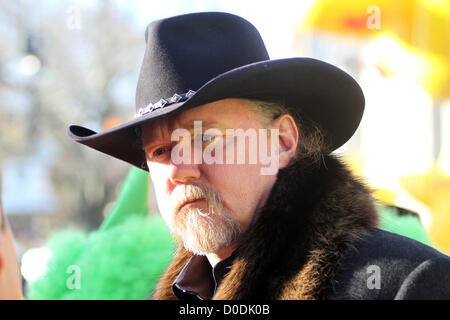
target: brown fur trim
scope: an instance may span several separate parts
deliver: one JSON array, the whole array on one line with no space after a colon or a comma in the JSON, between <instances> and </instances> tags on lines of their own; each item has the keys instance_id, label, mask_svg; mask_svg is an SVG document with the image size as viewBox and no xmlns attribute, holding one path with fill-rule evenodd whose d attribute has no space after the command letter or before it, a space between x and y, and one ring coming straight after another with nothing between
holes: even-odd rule
<instances>
[{"instance_id":1,"label":"brown fur trim","mask_svg":"<svg viewBox=\"0 0 450 320\"><path fill-rule=\"evenodd\" d=\"M279 173L277 181L258 219L249 229L245 235L231 269L222 281L217 290L214 299L325 299L329 290L340 259L356 239L363 237L366 232L377 225L377 216L370 193L366 187L355 179L338 159L333 156L325 156L322 163L300 160ZM154 297L160 299L175 298L170 287L190 256L184 249L180 249L159 283Z\"/></svg>"}]
</instances>

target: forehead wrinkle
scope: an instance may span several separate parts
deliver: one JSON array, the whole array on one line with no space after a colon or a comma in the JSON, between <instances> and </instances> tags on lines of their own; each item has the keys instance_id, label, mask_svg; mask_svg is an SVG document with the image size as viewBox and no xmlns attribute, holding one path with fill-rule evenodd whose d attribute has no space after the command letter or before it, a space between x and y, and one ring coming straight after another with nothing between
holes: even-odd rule
<instances>
[{"instance_id":1,"label":"forehead wrinkle","mask_svg":"<svg viewBox=\"0 0 450 320\"><path fill-rule=\"evenodd\" d=\"M201 125L202 129L207 128L215 128L220 127L220 124L214 121L195 120L190 120L192 121L185 121L189 123L188 125L183 125L180 127L187 129L191 131L194 129L194 121L201 121Z\"/></svg>"}]
</instances>

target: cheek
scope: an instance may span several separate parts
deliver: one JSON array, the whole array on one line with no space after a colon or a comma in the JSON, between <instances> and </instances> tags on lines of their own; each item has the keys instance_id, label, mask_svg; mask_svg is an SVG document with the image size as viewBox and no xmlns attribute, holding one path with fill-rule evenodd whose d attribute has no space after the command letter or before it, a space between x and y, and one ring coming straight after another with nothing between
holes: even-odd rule
<instances>
[{"instance_id":1,"label":"cheek","mask_svg":"<svg viewBox=\"0 0 450 320\"><path fill-rule=\"evenodd\" d=\"M170 178L171 168L169 165L153 162L147 162L147 165L149 169L150 177L154 185L157 192L162 192L166 193L167 192L169 179Z\"/></svg>"},{"instance_id":2,"label":"cheek","mask_svg":"<svg viewBox=\"0 0 450 320\"><path fill-rule=\"evenodd\" d=\"M226 206L241 223L245 226L251 219L265 188L267 176L260 176L259 166L255 165L235 165L217 165L208 167L208 181L220 194L223 201Z\"/></svg>"},{"instance_id":3,"label":"cheek","mask_svg":"<svg viewBox=\"0 0 450 320\"><path fill-rule=\"evenodd\" d=\"M168 225L170 223L172 214L170 204L170 195L168 191L168 183L169 175L167 166L165 166L158 164L153 164L147 163L150 171L150 175L154 190L159 210L161 215Z\"/></svg>"},{"instance_id":4,"label":"cheek","mask_svg":"<svg viewBox=\"0 0 450 320\"><path fill-rule=\"evenodd\" d=\"M237 200L235 203L238 207L239 216L237 216L243 230L247 230L253 220L258 218L254 216L264 205L276 180L275 176L263 175L260 174L260 168L257 166L252 166L255 168L247 168L241 175L235 190L239 190L235 199Z\"/></svg>"}]
</instances>

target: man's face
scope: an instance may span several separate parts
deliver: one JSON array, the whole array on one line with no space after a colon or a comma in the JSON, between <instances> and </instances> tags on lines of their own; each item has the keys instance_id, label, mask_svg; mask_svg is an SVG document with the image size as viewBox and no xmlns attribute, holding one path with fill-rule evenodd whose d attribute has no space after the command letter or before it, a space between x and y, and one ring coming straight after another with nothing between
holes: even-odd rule
<instances>
[{"instance_id":1,"label":"man's face","mask_svg":"<svg viewBox=\"0 0 450 320\"><path fill-rule=\"evenodd\" d=\"M239 241L241 234L246 231L259 208L264 204L276 179L276 174L266 175L261 173L262 164L257 160L255 164L250 159L254 149L250 148L250 139L240 139L227 137L227 129L253 130L257 140L252 142L258 144L264 138L270 145L270 137L266 134L258 135L259 129L265 129L255 112L248 109L245 105L249 101L238 99L225 99L194 108L143 126L142 131L143 143L150 175L154 186L159 208L162 216L176 237L183 242L186 248L198 254L212 253ZM183 129L191 135L184 135L179 140L173 141L172 136L175 129ZM178 148L176 154L184 158L183 162L173 160L173 148ZM223 154L224 161L213 161L206 159ZM226 157L234 154L234 160L226 161ZM199 128L197 121L201 121L201 132ZM239 156L246 161L236 161Z\"/></svg>"},{"instance_id":2,"label":"man's face","mask_svg":"<svg viewBox=\"0 0 450 320\"><path fill-rule=\"evenodd\" d=\"M12 232L2 211L1 202L0 204L0 300L7 299L22 299L22 292L20 274L16 254Z\"/></svg>"}]
</instances>

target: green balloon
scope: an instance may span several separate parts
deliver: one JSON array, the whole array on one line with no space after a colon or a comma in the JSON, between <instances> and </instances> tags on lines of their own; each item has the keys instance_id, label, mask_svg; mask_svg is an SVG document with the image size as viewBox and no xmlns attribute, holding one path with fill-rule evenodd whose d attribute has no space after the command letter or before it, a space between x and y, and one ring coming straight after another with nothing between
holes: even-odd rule
<instances>
[{"instance_id":1,"label":"green balloon","mask_svg":"<svg viewBox=\"0 0 450 320\"><path fill-rule=\"evenodd\" d=\"M73 299L147 299L151 294L159 277L171 261L175 247L175 243L168 228L159 215L148 216L148 198L149 184L148 173L133 167L126 178L113 208L98 230L87 234L83 232L74 230L65 230L54 233L48 240L46 246L51 252L51 256L47 264L47 271L42 277L33 282L27 283L27 290L24 295L29 299L50 299L54 300Z\"/></svg>"},{"instance_id":2,"label":"green balloon","mask_svg":"<svg viewBox=\"0 0 450 320\"><path fill-rule=\"evenodd\" d=\"M430 239L426 231L421 222L418 214L408 210L394 206L378 203L377 207L380 219L380 228L384 230L399 234L400 235L405 236L423 243L427 245L432 246Z\"/></svg>"}]
</instances>

